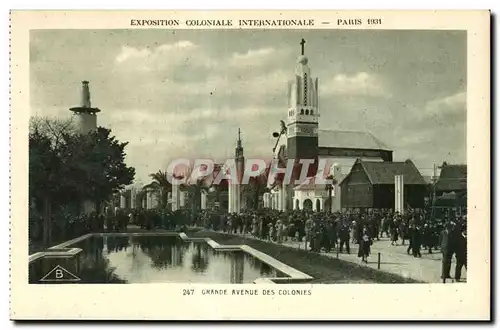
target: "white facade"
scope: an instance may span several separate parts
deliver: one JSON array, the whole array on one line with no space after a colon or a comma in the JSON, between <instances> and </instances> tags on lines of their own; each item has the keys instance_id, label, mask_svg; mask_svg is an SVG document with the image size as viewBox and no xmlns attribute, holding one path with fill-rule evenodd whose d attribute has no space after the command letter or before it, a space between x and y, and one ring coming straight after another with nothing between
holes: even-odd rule
<instances>
[{"instance_id":1,"label":"white facade","mask_svg":"<svg viewBox=\"0 0 500 330\"><path fill-rule=\"evenodd\" d=\"M132 187L130 191L130 198L131 198L130 202L130 206L132 209L136 208L136 205L137 191L135 187Z\"/></svg>"},{"instance_id":2,"label":"white facade","mask_svg":"<svg viewBox=\"0 0 500 330\"><path fill-rule=\"evenodd\" d=\"M180 189L179 185L175 184L172 185L171 202L171 210L174 211L178 210L180 207Z\"/></svg>"},{"instance_id":3,"label":"white facade","mask_svg":"<svg viewBox=\"0 0 500 330\"><path fill-rule=\"evenodd\" d=\"M126 197L122 195L120 195L120 208L124 209L125 207L126 209Z\"/></svg>"},{"instance_id":4,"label":"white facade","mask_svg":"<svg viewBox=\"0 0 500 330\"><path fill-rule=\"evenodd\" d=\"M202 211L203 210L207 209L207 195L208 193L204 191L201 192L201 198L200 196L201 200L200 202L201 206Z\"/></svg>"}]
</instances>

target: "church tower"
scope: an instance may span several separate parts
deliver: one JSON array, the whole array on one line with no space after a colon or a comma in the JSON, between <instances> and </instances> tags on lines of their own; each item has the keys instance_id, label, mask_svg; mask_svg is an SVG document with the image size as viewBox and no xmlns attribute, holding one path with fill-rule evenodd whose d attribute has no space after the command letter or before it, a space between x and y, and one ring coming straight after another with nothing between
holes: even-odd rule
<instances>
[{"instance_id":1,"label":"church tower","mask_svg":"<svg viewBox=\"0 0 500 330\"><path fill-rule=\"evenodd\" d=\"M308 63L308 59L305 55L305 40L301 39L301 55L298 57L295 72L295 79L289 81L288 86L287 146L287 158L296 160L305 159L310 159L315 160L315 166L311 166L308 176L315 175L318 155L318 127L319 119L318 96L318 78L313 78Z\"/></svg>"},{"instance_id":2,"label":"church tower","mask_svg":"<svg viewBox=\"0 0 500 330\"><path fill-rule=\"evenodd\" d=\"M91 107L91 103L89 85L89 81L82 81L81 98L81 105L79 106L70 108L77 120L77 128L81 134L85 134L89 132L97 129L97 113L101 111L100 109Z\"/></svg>"},{"instance_id":3,"label":"church tower","mask_svg":"<svg viewBox=\"0 0 500 330\"><path fill-rule=\"evenodd\" d=\"M235 153L236 175L238 179L237 182L230 182L229 187L228 185L229 202L228 209L229 213L240 213L242 208L241 201L241 185L243 178L245 162L242 143L241 136L241 132L238 128L238 136L237 145L235 149Z\"/></svg>"}]
</instances>

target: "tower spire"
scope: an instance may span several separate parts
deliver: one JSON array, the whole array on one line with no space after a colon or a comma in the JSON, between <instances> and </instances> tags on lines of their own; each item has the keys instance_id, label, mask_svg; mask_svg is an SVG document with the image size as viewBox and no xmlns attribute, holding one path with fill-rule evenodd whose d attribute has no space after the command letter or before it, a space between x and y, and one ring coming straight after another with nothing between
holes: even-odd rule
<instances>
[{"instance_id":1,"label":"tower spire","mask_svg":"<svg viewBox=\"0 0 500 330\"><path fill-rule=\"evenodd\" d=\"M243 150L241 136L241 131L239 127L238 129L238 135L237 146L235 150L235 154L236 158L240 158L243 157Z\"/></svg>"}]
</instances>

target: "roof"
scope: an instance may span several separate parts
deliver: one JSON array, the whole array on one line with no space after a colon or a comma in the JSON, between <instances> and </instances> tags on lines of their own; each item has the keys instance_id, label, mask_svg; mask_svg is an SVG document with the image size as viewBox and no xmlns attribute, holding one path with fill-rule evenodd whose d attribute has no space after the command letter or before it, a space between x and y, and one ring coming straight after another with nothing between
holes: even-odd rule
<instances>
[{"instance_id":1,"label":"roof","mask_svg":"<svg viewBox=\"0 0 500 330\"><path fill-rule=\"evenodd\" d=\"M395 175L403 175L404 184L417 185L425 185L427 184L422 176L414 164L411 160L407 160L404 162L383 162L363 161L359 158L353 166L360 164L370 180L370 183L374 185L389 184L393 185L395 182ZM342 181L349 177L350 172Z\"/></svg>"},{"instance_id":2,"label":"roof","mask_svg":"<svg viewBox=\"0 0 500 330\"><path fill-rule=\"evenodd\" d=\"M396 175L403 175L403 180L404 184L414 184L427 185L421 174L411 160L407 160L404 162L371 162L361 161L361 163L372 184L394 184Z\"/></svg>"},{"instance_id":3,"label":"roof","mask_svg":"<svg viewBox=\"0 0 500 330\"><path fill-rule=\"evenodd\" d=\"M459 205L467 205L467 194L465 193L458 194L452 193L448 193L450 194L445 194L441 197L437 197L434 203L434 206L450 206L455 207Z\"/></svg>"},{"instance_id":4,"label":"roof","mask_svg":"<svg viewBox=\"0 0 500 330\"><path fill-rule=\"evenodd\" d=\"M320 148L334 148L357 149L381 150L392 151L382 142L373 135L371 133L358 131L321 130L320 130L318 131L319 139L318 144Z\"/></svg>"},{"instance_id":5,"label":"roof","mask_svg":"<svg viewBox=\"0 0 500 330\"><path fill-rule=\"evenodd\" d=\"M319 189L323 190L326 188L326 184L324 182L318 183L315 182L317 181L316 177L307 177L302 183L295 185L293 189L296 190L319 190Z\"/></svg>"},{"instance_id":6,"label":"roof","mask_svg":"<svg viewBox=\"0 0 500 330\"><path fill-rule=\"evenodd\" d=\"M452 191L467 190L467 165L459 164L461 165L449 165L443 164L440 175L435 187L436 191Z\"/></svg>"}]
</instances>

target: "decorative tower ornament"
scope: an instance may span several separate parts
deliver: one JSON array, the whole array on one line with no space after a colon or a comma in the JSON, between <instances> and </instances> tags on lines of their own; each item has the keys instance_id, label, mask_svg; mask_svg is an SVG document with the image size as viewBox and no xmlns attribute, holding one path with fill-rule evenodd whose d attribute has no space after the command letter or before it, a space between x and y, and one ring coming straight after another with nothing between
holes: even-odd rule
<instances>
[{"instance_id":1,"label":"decorative tower ornament","mask_svg":"<svg viewBox=\"0 0 500 330\"><path fill-rule=\"evenodd\" d=\"M318 87L318 78L313 78L308 63L308 59L305 55L305 46L306 42L303 38L300 43L301 47L301 55L298 56L295 71L295 79L288 82L288 105L287 128L287 158L296 160L297 162L302 159L314 160L314 164L309 167L308 176L312 176L316 175L318 155L318 128L319 124ZM294 178L296 172L301 173L300 164L294 171Z\"/></svg>"},{"instance_id":2,"label":"decorative tower ornament","mask_svg":"<svg viewBox=\"0 0 500 330\"><path fill-rule=\"evenodd\" d=\"M97 113L101 111L101 110L97 108L93 108L91 105L91 100L89 86L89 81L82 81L81 94L81 105L79 106L70 108L70 111L72 111L77 119L77 128L81 134L85 134L89 132L97 129Z\"/></svg>"}]
</instances>

